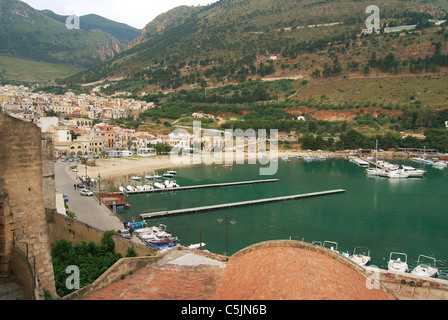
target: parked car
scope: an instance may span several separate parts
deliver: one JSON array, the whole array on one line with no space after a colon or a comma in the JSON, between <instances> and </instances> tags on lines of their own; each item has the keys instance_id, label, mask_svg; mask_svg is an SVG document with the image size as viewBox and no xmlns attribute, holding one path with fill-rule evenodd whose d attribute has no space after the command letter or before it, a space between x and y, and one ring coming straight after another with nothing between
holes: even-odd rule
<instances>
[{"instance_id":1,"label":"parked car","mask_svg":"<svg viewBox=\"0 0 448 320\"><path fill-rule=\"evenodd\" d=\"M80 194L86 196L93 196L93 192L87 189L83 189Z\"/></svg>"},{"instance_id":2,"label":"parked car","mask_svg":"<svg viewBox=\"0 0 448 320\"><path fill-rule=\"evenodd\" d=\"M64 201L68 201L69 199L67 195L63 194L63 199Z\"/></svg>"},{"instance_id":3,"label":"parked car","mask_svg":"<svg viewBox=\"0 0 448 320\"><path fill-rule=\"evenodd\" d=\"M125 229L122 229L117 231L119 234L119 235L125 238L129 239L131 238L131 234L130 234L129 230Z\"/></svg>"},{"instance_id":4,"label":"parked car","mask_svg":"<svg viewBox=\"0 0 448 320\"><path fill-rule=\"evenodd\" d=\"M79 189L85 188L85 185L82 183L78 183L77 186L78 190Z\"/></svg>"}]
</instances>

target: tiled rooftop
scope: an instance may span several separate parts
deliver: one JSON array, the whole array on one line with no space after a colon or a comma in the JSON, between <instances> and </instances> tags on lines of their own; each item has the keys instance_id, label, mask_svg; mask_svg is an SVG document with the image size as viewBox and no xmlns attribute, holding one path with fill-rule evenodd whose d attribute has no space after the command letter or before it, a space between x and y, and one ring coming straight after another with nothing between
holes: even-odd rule
<instances>
[{"instance_id":1,"label":"tiled rooftop","mask_svg":"<svg viewBox=\"0 0 448 320\"><path fill-rule=\"evenodd\" d=\"M395 299L393 295L380 290L369 290L366 286L366 278L355 269L330 256L304 248L284 246L263 246L235 255L226 263L220 256L187 249L181 250L173 249L160 260L141 269L91 294L83 299L104 300L265 300L321 300L325 299L352 300L384 300Z\"/></svg>"}]
</instances>

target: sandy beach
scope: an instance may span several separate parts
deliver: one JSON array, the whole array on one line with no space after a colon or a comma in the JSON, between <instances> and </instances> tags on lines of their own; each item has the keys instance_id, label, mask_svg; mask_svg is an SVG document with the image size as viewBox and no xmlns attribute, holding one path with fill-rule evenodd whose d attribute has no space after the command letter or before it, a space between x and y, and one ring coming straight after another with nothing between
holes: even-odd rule
<instances>
[{"instance_id":1,"label":"sandy beach","mask_svg":"<svg viewBox=\"0 0 448 320\"><path fill-rule=\"evenodd\" d=\"M88 166L88 176L94 179L100 174L102 178L108 178L131 174L139 175L156 172L162 173L166 170L198 165L223 165L229 163L229 159L223 154L221 158L202 158L200 162L195 162L192 156L175 158L174 159L167 155L162 155L150 157L133 157L113 158L99 159L95 160L95 166ZM346 158L351 155L348 151L334 152L328 152L324 151L318 152L310 152L303 150L294 151L290 150L279 150L275 158L289 157L293 158L299 156L303 157L310 154L315 156L322 155L333 158ZM253 163L258 163L267 166L266 162L262 163L262 157L266 156L268 161L271 154L243 153L234 153L230 163L234 164ZM404 153L385 152L381 152L381 158L386 159L392 159L408 157L410 156ZM84 171L80 170L81 174Z\"/></svg>"},{"instance_id":2,"label":"sandy beach","mask_svg":"<svg viewBox=\"0 0 448 320\"><path fill-rule=\"evenodd\" d=\"M192 157L180 157L174 160L168 155L148 157L133 157L113 158L99 159L95 160L95 166L88 166L88 176L94 179L100 174L102 178L107 178L130 174L135 174L152 173L155 171L161 171L158 173L162 173L163 170L180 168L197 165L217 164L222 165L226 164L228 159L223 156L220 160L210 163L214 159L208 159L209 161L205 158L199 163L195 163ZM256 153L252 154L234 154L232 163L240 164L244 161L245 163L259 161ZM287 156L291 157L304 156L309 152L303 151L278 151L278 158ZM330 154L325 152L322 154ZM265 155L269 158L269 154ZM81 174L84 170L80 170Z\"/></svg>"}]
</instances>

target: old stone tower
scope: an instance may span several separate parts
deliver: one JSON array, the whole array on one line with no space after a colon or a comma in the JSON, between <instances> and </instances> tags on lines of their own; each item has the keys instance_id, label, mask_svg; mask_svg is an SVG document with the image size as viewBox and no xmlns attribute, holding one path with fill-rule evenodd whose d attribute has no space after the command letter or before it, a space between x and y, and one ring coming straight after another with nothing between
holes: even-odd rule
<instances>
[{"instance_id":1,"label":"old stone tower","mask_svg":"<svg viewBox=\"0 0 448 320\"><path fill-rule=\"evenodd\" d=\"M51 185L48 181L55 178L51 171L54 166L51 151L52 140L43 137L40 128L33 124L0 113L0 278L6 278L12 275L26 287L36 287L36 282L42 288L55 295L56 293L47 220L52 218L48 211L54 206L54 190L44 191L47 185Z\"/></svg>"}]
</instances>

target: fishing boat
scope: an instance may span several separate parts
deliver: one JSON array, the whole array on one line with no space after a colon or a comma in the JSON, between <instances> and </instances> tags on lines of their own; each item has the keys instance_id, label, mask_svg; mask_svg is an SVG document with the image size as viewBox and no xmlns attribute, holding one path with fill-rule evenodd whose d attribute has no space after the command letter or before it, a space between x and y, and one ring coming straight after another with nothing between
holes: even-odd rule
<instances>
[{"instance_id":1,"label":"fishing boat","mask_svg":"<svg viewBox=\"0 0 448 320\"><path fill-rule=\"evenodd\" d=\"M407 261L407 256L405 253L391 252L388 264L388 270L400 272L407 272L409 271Z\"/></svg>"},{"instance_id":2,"label":"fishing boat","mask_svg":"<svg viewBox=\"0 0 448 320\"><path fill-rule=\"evenodd\" d=\"M350 256L349 259L361 266L365 266L371 259L370 255L370 251L368 248L356 247L354 250L353 255ZM367 251L362 251L362 253L359 253L359 250L365 250Z\"/></svg>"},{"instance_id":3,"label":"fishing boat","mask_svg":"<svg viewBox=\"0 0 448 320\"><path fill-rule=\"evenodd\" d=\"M438 274L438 268L436 268L436 260L435 258L423 255L419 255L418 261L417 263L417 267L413 269L411 273L417 275L423 276L432 277ZM425 258L422 260L426 260L427 261L431 259L432 263L426 262L421 262L421 258Z\"/></svg>"},{"instance_id":4,"label":"fishing boat","mask_svg":"<svg viewBox=\"0 0 448 320\"><path fill-rule=\"evenodd\" d=\"M339 253L338 249L337 251L338 245L338 243L337 242L329 241L324 241L323 245L322 246L333 251L337 253Z\"/></svg>"}]
</instances>

